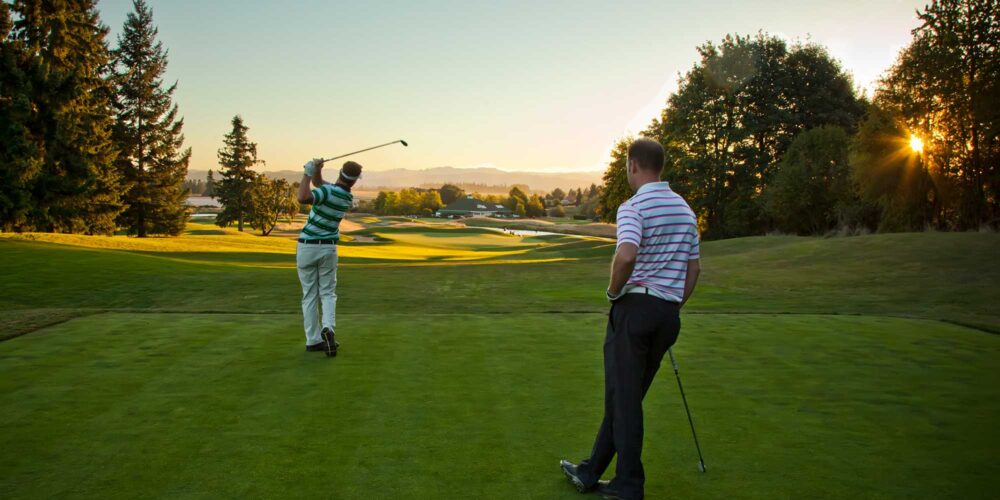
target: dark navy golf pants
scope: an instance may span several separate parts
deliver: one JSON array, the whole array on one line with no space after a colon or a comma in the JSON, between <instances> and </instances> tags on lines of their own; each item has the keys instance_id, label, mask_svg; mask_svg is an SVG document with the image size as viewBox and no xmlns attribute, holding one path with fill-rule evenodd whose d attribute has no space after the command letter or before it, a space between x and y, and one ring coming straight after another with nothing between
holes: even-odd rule
<instances>
[{"instance_id":1,"label":"dark navy golf pants","mask_svg":"<svg viewBox=\"0 0 1000 500\"><path fill-rule=\"evenodd\" d=\"M640 456L643 442L643 420L642 401L652 382L666 352L676 341L680 329L679 304L643 294L627 294L612 304L604 346L605 392L605 409L603 421L598 432L590 458L582 462L578 469L582 480L588 485L596 484L607 468L614 456L618 455L615 477L610 485L626 499L642 499L645 476Z\"/></svg>"}]
</instances>

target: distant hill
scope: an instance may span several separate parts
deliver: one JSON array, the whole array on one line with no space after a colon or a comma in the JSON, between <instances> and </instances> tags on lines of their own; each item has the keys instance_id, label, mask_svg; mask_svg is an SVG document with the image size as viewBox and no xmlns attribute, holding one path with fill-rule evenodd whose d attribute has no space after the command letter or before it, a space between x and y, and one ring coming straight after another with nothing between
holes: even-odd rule
<instances>
[{"instance_id":1,"label":"distant hill","mask_svg":"<svg viewBox=\"0 0 1000 500\"><path fill-rule=\"evenodd\" d=\"M361 189L415 187L448 183L479 184L490 186L499 186L528 185L531 190L550 191L559 188L565 190L588 186L601 183L602 172L551 173L529 172L509 172L493 168L468 168L438 167L427 169L397 169L382 171L368 171L363 174ZM292 182L299 181L302 174L300 170L264 171L269 177L286 179ZM187 178L204 180L207 174L207 170L190 170Z\"/></svg>"}]
</instances>

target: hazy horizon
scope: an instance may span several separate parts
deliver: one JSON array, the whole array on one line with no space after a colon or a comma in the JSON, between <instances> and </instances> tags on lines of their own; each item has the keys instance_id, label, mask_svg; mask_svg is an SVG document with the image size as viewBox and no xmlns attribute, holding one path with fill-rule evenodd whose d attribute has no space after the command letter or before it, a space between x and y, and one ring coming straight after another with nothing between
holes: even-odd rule
<instances>
[{"instance_id":1,"label":"hazy horizon","mask_svg":"<svg viewBox=\"0 0 1000 500\"><path fill-rule=\"evenodd\" d=\"M261 171L294 170L312 156L331 156L401 138L411 143L409 148L394 146L355 157L370 170L490 167L502 170L557 173L603 170L612 144L624 135L642 130L659 113L679 77L697 61L696 46L732 33L753 34L762 31L791 40L809 40L824 45L853 77L857 87L868 92L910 39L922 1L832 2L635 2L628 5L586 1L561 4L518 2L483 5L444 2L288 3L225 0L204 4L181 0L166 2L149 0L161 40L170 53L166 83L179 82L175 98L185 122L186 146L193 147L191 170L217 169L216 153L235 113L243 116L265 162ZM103 22L112 30L108 41L113 47L132 0L102 0L99 5Z\"/></svg>"}]
</instances>

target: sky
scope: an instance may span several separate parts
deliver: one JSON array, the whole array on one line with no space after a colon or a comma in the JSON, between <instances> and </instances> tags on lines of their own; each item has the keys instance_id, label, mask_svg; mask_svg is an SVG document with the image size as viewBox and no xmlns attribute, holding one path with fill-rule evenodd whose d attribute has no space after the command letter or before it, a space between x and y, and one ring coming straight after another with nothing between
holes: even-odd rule
<instances>
[{"instance_id":1,"label":"sky","mask_svg":"<svg viewBox=\"0 0 1000 500\"><path fill-rule=\"evenodd\" d=\"M909 40L924 0L673 1L446 1L196 0L148 0L163 45L170 51L166 82L179 82L174 98L185 121L186 145L193 149L190 170L216 169L218 151L236 113L242 116L265 164L260 170L298 169L309 158L333 156L398 139L408 140L410 147L393 146L354 157L368 169L490 166L510 171L587 171L604 169L614 141L644 129L660 112L678 80L697 60L696 46L734 34L754 34L761 30L791 40L808 40L825 45L863 91L870 91ZM132 0L100 0L101 19L111 30L109 42L114 47Z\"/></svg>"}]
</instances>

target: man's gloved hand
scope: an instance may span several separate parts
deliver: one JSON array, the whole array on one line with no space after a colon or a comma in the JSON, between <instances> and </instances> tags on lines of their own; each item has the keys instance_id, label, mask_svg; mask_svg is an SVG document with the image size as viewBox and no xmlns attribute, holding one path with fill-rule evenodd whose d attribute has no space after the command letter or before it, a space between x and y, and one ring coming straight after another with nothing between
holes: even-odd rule
<instances>
[{"instance_id":1,"label":"man's gloved hand","mask_svg":"<svg viewBox=\"0 0 1000 500\"><path fill-rule=\"evenodd\" d=\"M324 160L320 159L314 159L305 163L304 168L304 172L306 176L313 177L318 169L322 168Z\"/></svg>"},{"instance_id":2,"label":"man's gloved hand","mask_svg":"<svg viewBox=\"0 0 1000 500\"><path fill-rule=\"evenodd\" d=\"M606 290L606 295L608 300L613 303L624 295L624 289L623 289L616 294L613 294L610 289Z\"/></svg>"}]
</instances>

